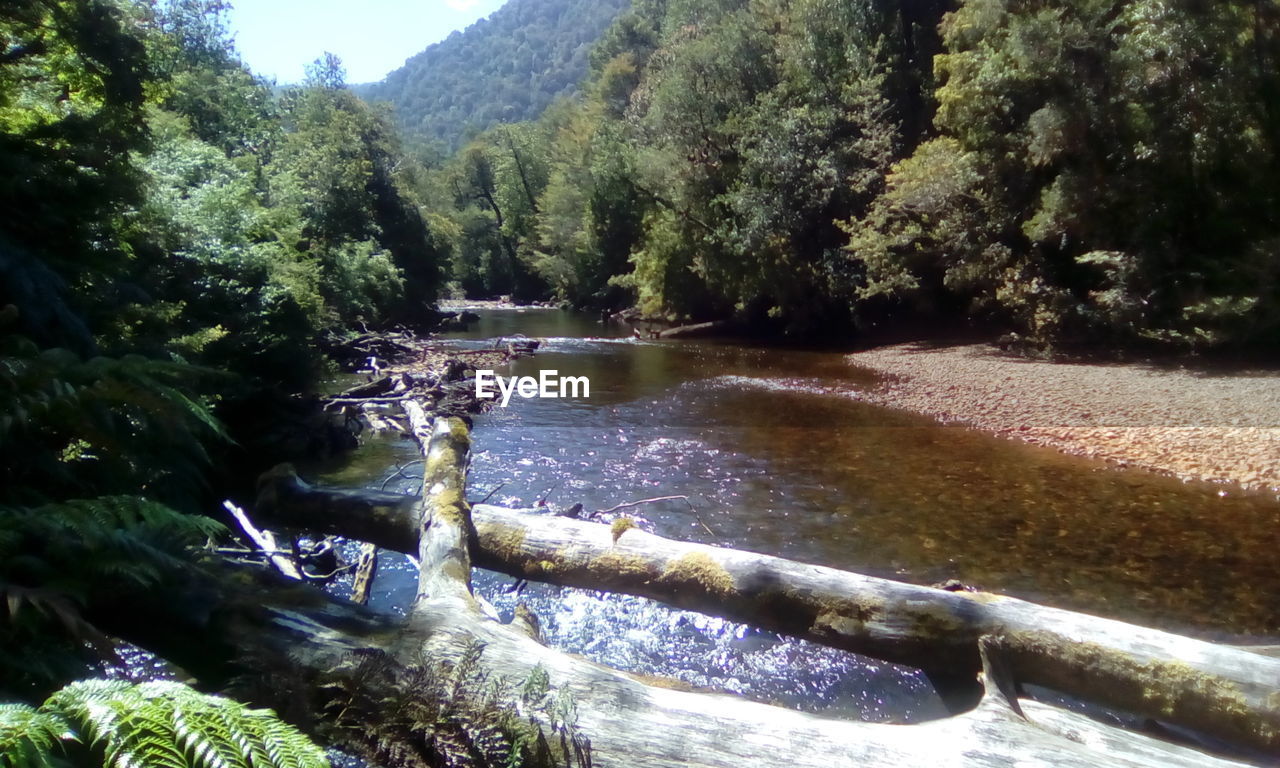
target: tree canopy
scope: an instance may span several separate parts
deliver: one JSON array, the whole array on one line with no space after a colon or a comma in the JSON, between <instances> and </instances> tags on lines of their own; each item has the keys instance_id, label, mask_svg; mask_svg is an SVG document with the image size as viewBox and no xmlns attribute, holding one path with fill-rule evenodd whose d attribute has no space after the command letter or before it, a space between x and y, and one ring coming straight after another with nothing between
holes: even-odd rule
<instances>
[{"instance_id":1,"label":"tree canopy","mask_svg":"<svg viewBox=\"0 0 1280 768\"><path fill-rule=\"evenodd\" d=\"M968 316L1043 344L1160 345L1194 349L1273 343L1280 328L1276 217L1280 16L1270 3L1069 2L842 3L825 0L644 0L619 17L592 52L592 71L579 96L526 125L504 125L478 136L443 169L443 191L454 190L454 279L470 294L511 288L525 269L537 279L524 293L549 292L577 304L638 302L644 312L676 318L734 317L799 334L866 328L914 318L941 323ZM492 194L471 194L479 167Z\"/></svg>"},{"instance_id":2,"label":"tree canopy","mask_svg":"<svg viewBox=\"0 0 1280 768\"><path fill-rule=\"evenodd\" d=\"M0 493L0 694L34 698L86 671L84 654L108 644L81 612L105 583L161 584L221 527L187 513L207 512L215 458L246 436L227 429L221 418L234 401L264 391L305 392L331 369L321 343L354 328L423 321L436 298L445 256L419 210L413 173L386 118L354 96L342 81L340 62L330 56L318 61L308 82L277 94L238 60L219 0L39 0L0 4L0 244L0 454L7 477Z\"/></svg>"}]
</instances>

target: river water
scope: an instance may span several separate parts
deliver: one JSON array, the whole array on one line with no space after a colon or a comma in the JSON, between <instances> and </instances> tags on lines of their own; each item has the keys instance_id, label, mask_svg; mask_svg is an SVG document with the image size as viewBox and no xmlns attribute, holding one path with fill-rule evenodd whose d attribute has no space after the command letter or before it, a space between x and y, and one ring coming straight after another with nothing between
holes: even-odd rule
<instances>
[{"instance_id":1,"label":"river water","mask_svg":"<svg viewBox=\"0 0 1280 768\"><path fill-rule=\"evenodd\" d=\"M858 395L877 385L876 375L849 365L840 353L757 347L725 342L636 340L582 316L555 310L481 310L481 323L452 339L461 347L484 345L489 338L519 334L544 340L537 356L517 361L501 375L536 375L544 368L591 379L589 399L521 400L476 418L469 497L515 507L584 505L589 511L656 496L681 495L687 498L627 510L659 535L763 552L921 584L955 579L980 588L1214 639L1280 638L1280 503L1276 498L1123 470L865 404ZM522 600L539 616L550 644L628 671L679 678L691 684L799 707L879 721L912 722L944 714L928 683L913 670L853 656L635 598L534 585L512 593L512 579L481 572L476 589L506 615ZM335 485L380 485L418 454L412 440L379 439L318 479ZM401 610L413 594L415 575L401 556L384 555L374 606ZM386 486L416 493L413 478L394 478Z\"/></svg>"}]
</instances>

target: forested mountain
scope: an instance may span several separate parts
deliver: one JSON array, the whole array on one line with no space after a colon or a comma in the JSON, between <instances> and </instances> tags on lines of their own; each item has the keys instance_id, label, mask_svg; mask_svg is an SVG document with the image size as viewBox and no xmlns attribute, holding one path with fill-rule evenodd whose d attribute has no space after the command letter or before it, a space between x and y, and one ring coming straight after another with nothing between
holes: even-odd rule
<instances>
[{"instance_id":1,"label":"forested mountain","mask_svg":"<svg viewBox=\"0 0 1280 768\"><path fill-rule=\"evenodd\" d=\"M1044 2L992 0L847 2L843 0L637 0L601 40L582 99L531 124L498 126L460 151L437 188L436 210L454 209L454 278L468 293L549 291L576 304L639 304L648 314L680 318L730 317L799 334L848 331L910 319L945 324L969 317L1012 330L1039 344L1163 344L1181 348L1280 343L1280 14L1273 3L1147 0Z\"/></svg>"},{"instance_id":2,"label":"forested mountain","mask_svg":"<svg viewBox=\"0 0 1280 768\"><path fill-rule=\"evenodd\" d=\"M511 0L490 16L415 55L383 81L359 87L358 92L369 101L385 101L394 105L396 122L410 139L440 142L455 150L468 131L482 130L500 122L517 122L536 118L558 97L574 94L586 75L590 48L629 0Z\"/></svg>"}]
</instances>

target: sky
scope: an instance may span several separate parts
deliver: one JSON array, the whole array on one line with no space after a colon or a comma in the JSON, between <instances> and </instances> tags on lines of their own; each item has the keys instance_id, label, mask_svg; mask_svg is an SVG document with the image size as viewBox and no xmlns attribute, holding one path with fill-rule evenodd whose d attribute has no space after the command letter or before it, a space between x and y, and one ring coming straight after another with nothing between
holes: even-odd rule
<instances>
[{"instance_id":1,"label":"sky","mask_svg":"<svg viewBox=\"0 0 1280 768\"><path fill-rule=\"evenodd\" d=\"M282 84L301 81L305 66L327 51L337 54L345 64L350 84L380 80L414 54L495 11L506 0L235 0L230 20L241 56L256 73L274 78Z\"/></svg>"}]
</instances>

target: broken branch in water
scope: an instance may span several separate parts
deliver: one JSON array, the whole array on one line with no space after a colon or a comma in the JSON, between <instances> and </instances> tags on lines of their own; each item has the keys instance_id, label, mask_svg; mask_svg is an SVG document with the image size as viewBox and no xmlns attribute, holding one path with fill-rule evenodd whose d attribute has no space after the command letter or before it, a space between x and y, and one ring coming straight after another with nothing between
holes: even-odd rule
<instances>
[{"instance_id":1,"label":"broken branch in water","mask_svg":"<svg viewBox=\"0 0 1280 768\"><path fill-rule=\"evenodd\" d=\"M280 550L273 536L270 532L258 529L251 521L245 511L227 499L223 504L224 508L229 512L252 542L266 555L270 563L282 574L292 579L303 580L302 572L291 558L281 554L277 554Z\"/></svg>"},{"instance_id":2,"label":"broken branch in water","mask_svg":"<svg viewBox=\"0 0 1280 768\"><path fill-rule=\"evenodd\" d=\"M378 560L378 547L370 543L363 543L354 579L350 598L352 602L362 605L367 604L376 576Z\"/></svg>"},{"instance_id":3,"label":"broken branch in water","mask_svg":"<svg viewBox=\"0 0 1280 768\"><path fill-rule=\"evenodd\" d=\"M695 509L687 496L679 495L656 497L623 503L607 509L597 510L591 513L588 517L593 518L597 516L611 513L624 509L631 508L647 504L656 503L667 501L682 500L688 505L691 510Z\"/></svg>"},{"instance_id":4,"label":"broken branch in water","mask_svg":"<svg viewBox=\"0 0 1280 768\"><path fill-rule=\"evenodd\" d=\"M478 503L483 504L488 502L491 497L507 485L508 483L505 482L500 484L493 489L481 499Z\"/></svg>"},{"instance_id":5,"label":"broken branch in water","mask_svg":"<svg viewBox=\"0 0 1280 768\"><path fill-rule=\"evenodd\" d=\"M561 483L558 482L545 492L537 501L537 506L541 507L546 505L546 503L550 496L560 487Z\"/></svg>"},{"instance_id":6,"label":"broken branch in water","mask_svg":"<svg viewBox=\"0 0 1280 768\"><path fill-rule=\"evenodd\" d=\"M421 479L419 478L413 478L405 473L408 468L414 466L423 464L423 460L415 460L402 465L397 465L397 469L381 483L380 490L385 491L388 485L393 481L400 478L413 479Z\"/></svg>"},{"instance_id":7,"label":"broken branch in water","mask_svg":"<svg viewBox=\"0 0 1280 768\"><path fill-rule=\"evenodd\" d=\"M309 545L306 551L301 550L296 537L290 539L289 549L283 549L272 532L256 527L243 509L228 501L224 501L223 506L235 519L243 532L255 545L251 548L216 548L211 551L231 556L238 562L249 563L255 562L250 556L262 557L284 576L294 580L315 583L326 583L351 570L351 566L342 563L331 538ZM328 569L322 573L313 573L306 570L307 565Z\"/></svg>"}]
</instances>

